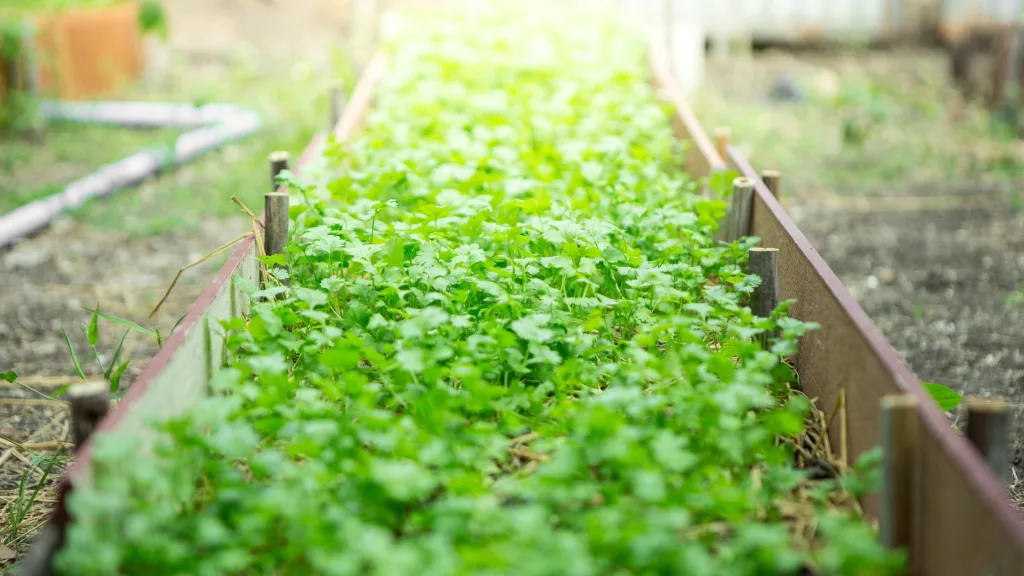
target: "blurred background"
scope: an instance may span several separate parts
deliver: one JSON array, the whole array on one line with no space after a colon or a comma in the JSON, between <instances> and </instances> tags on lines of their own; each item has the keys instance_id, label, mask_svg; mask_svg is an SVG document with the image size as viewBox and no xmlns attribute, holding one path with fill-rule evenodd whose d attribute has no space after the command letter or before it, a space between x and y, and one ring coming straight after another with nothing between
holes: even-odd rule
<instances>
[{"instance_id":1,"label":"blurred background","mask_svg":"<svg viewBox=\"0 0 1024 576\"><path fill-rule=\"evenodd\" d=\"M723 128L758 168L782 171L782 203L893 345L921 378L947 385L962 394L999 397L1024 406L1024 144L1020 138L1023 0L573 0L580 6L621 11L623 22L644 28L669 46L675 74L707 131ZM98 169L142 150L168 150L185 130L179 127L145 129L44 119L43 100L232 104L260 114L261 129L135 185L67 210L46 227L0 250L0 370L14 369L21 381L49 394L74 380L67 346L89 350L85 330L91 307L169 333L226 258L223 254L187 271L153 320L147 316L179 270L247 229L247 218L231 200L233 194L256 212L268 185L267 154L278 149L297 157L313 135L329 127L329 87L339 79L350 90L379 37L383 13L443 2L424 0L0 0L0 218L54 195ZM32 527L45 519L45 498L28 508L18 489L26 477L39 477L38 457L62 449L68 435L64 404L42 400L10 382L0 383L0 519L21 515L21 528L0 520L0 568L22 551ZM125 345L132 362L123 378L127 386L158 348L154 340L132 334ZM101 331L98 350L114 349L114 333ZM1015 477L1024 475L1020 442L1016 443Z\"/></svg>"}]
</instances>

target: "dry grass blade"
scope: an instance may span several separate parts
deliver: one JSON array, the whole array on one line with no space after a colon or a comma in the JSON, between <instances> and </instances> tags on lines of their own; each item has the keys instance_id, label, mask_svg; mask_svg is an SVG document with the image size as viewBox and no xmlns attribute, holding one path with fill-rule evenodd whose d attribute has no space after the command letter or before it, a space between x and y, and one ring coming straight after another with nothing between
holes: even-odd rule
<instances>
[{"instance_id":1,"label":"dry grass blade","mask_svg":"<svg viewBox=\"0 0 1024 576\"><path fill-rule=\"evenodd\" d=\"M253 220L256 224L258 228L262 228L262 223L260 223L257 215L253 212L236 196L232 196L231 201L240 207L241 210Z\"/></svg>"},{"instance_id":2,"label":"dry grass blade","mask_svg":"<svg viewBox=\"0 0 1024 576\"><path fill-rule=\"evenodd\" d=\"M73 443L61 440L55 440L53 441L25 443L21 445L28 450L55 450L72 447Z\"/></svg>"},{"instance_id":3,"label":"dry grass blade","mask_svg":"<svg viewBox=\"0 0 1024 576\"><path fill-rule=\"evenodd\" d=\"M510 439L509 444L514 446L521 444L525 444L540 437L536 432L528 432L516 437Z\"/></svg>"},{"instance_id":4,"label":"dry grass blade","mask_svg":"<svg viewBox=\"0 0 1024 576\"><path fill-rule=\"evenodd\" d=\"M25 548L38 530L49 520L52 510L52 505L58 501L58 483L51 483L40 490L33 503L19 523L18 536L7 543L17 551ZM6 540L13 528L9 526L5 526L0 532L0 539ZM16 501L8 504L3 508L7 509L11 506L17 506ZM3 510L7 518L7 510ZM38 504L46 504L45 507Z\"/></svg>"},{"instance_id":5,"label":"dry grass blade","mask_svg":"<svg viewBox=\"0 0 1024 576\"><path fill-rule=\"evenodd\" d=\"M13 455L15 448L8 448L1 453L0 454L0 467L2 467Z\"/></svg>"},{"instance_id":6,"label":"dry grass blade","mask_svg":"<svg viewBox=\"0 0 1024 576\"><path fill-rule=\"evenodd\" d=\"M31 398L27 399L19 398L0 398L0 404L34 406L52 406L65 407L67 406L67 402L57 399Z\"/></svg>"},{"instance_id":7,"label":"dry grass blade","mask_svg":"<svg viewBox=\"0 0 1024 576\"><path fill-rule=\"evenodd\" d=\"M547 455L539 454L525 448L511 447L508 450L510 454L518 457L524 459L539 462L546 462L548 459Z\"/></svg>"},{"instance_id":8,"label":"dry grass blade","mask_svg":"<svg viewBox=\"0 0 1024 576\"><path fill-rule=\"evenodd\" d=\"M24 465L28 467L29 472L37 476L40 481L43 477L43 472L36 467L31 460L18 451L22 449L26 452L34 456L38 456L38 453L33 452L20 446L15 446L11 453L17 459L21 461Z\"/></svg>"},{"instance_id":9,"label":"dry grass blade","mask_svg":"<svg viewBox=\"0 0 1024 576\"><path fill-rule=\"evenodd\" d=\"M57 376L55 377L33 377L19 378L16 383L12 382L0 381L0 387L16 387L23 385L38 387L57 387L67 385L81 381L80 377L74 376ZM103 375L99 374L87 375L87 381L99 380L103 380Z\"/></svg>"},{"instance_id":10,"label":"dry grass blade","mask_svg":"<svg viewBox=\"0 0 1024 576\"><path fill-rule=\"evenodd\" d=\"M521 469L520 473L524 476L532 474L536 470L539 465L537 461L531 460Z\"/></svg>"},{"instance_id":11,"label":"dry grass blade","mask_svg":"<svg viewBox=\"0 0 1024 576\"><path fill-rule=\"evenodd\" d=\"M150 313L148 318L153 318L168 298L180 277L184 272L191 268L201 264L223 251L228 249L242 241L249 236L250 232L247 232L217 248L199 259L179 269L170 285L167 289L163 296Z\"/></svg>"},{"instance_id":12,"label":"dry grass blade","mask_svg":"<svg viewBox=\"0 0 1024 576\"><path fill-rule=\"evenodd\" d=\"M11 447L25 451L30 451L23 444L6 437L0 435L0 443Z\"/></svg>"},{"instance_id":13,"label":"dry grass blade","mask_svg":"<svg viewBox=\"0 0 1024 576\"><path fill-rule=\"evenodd\" d=\"M261 273L261 277L265 280L270 277L268 269L262 258L266 256L266 252L264 247L262 235L260 231L262 224L257 216L239 199L235 195L230 198L239 208L252 219L252 233L257 249L258 255L261 259L259 264Z\"/></svg>"},{"instance_id":14,"label":"dry grass blade","mask_svg":"<svg viewBox=\"0 0 1024 576\"><path fill-rule=\"evenodd\" d=\"M841 393L829 416L819 409L817 399L809 399L812 408L805 421L804 431L797 437L782 440L794 450L796 467L809 473L808 478L785 500L773 502L774 511L790 523L792 533L798 542L807 549L813 548L817 535L816 507L820 505L812 494L812 488L818 483L838 480L848 469L845 462L845 447L841 456L834 454L829 437L829 424L838 414L841 440L845 446L844 424L845 420L845 394ZM831 508L861 516L863 512L859 503L853 495L845 491L831 493L826 504ZM752 473L752 485L757 486L760 480L759 474L754 478ZM803 394L797 390L792 390L791 394Z\"/></svg>"}]
</instances>

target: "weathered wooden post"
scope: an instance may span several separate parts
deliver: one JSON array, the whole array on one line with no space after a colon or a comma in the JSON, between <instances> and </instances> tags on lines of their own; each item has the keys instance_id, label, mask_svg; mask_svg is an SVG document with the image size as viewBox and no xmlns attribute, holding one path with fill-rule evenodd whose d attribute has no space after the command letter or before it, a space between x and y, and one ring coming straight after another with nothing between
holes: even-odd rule
<instances>
[{"instance_id":1,"label":"weathered wooden post","mask_svg":"<svg viewBox=\"0 0 1024 576\"><path fill-rule=\"evenodd\" d=\"M714 130L716 145L716 151L723 163L727 161L727 151L731 134L731 130L726 127L719 127Z\"/></svg>"},{"instance_id":2,"label":"weathered wooden post","mask_svg":"<svg viewBox=\"0 0 1024 576\"><path fill-rule=\"evenodd\" d=\"M998 399L971 398L964 402L967 414L966 437L982 455L991 468L1005 483L1009 483L1009 448L1008 444L1011 419L1011 413L1006 403Z\"/></svg>"},{"instance_id":3,"label":"weathered wooden post","mask_svg":"<svg viewBox=\"0 0 1024 576\"><path fill-rule=\"evenodd\" d=\"M898 549L909 550L913 543L916 520L915 498L921 488L918 484L918 459L917 450L919 429L918 398L912 394L887 395L881 399L883 466L879 506L879 523L881 542L888 548L894 550Z\"/></svg>"},{"instance_id":4,"label":"weathered wooden post","mask_svg":"<svg viewBox=\"0 0 1024 576\"><path fill-rule=\"evenodd\" d=\"M781 301L781 286L779 272L779 250L775 248L769 248L753 247L748 252L748 271L759 276L761 280L760 284L755 290L751 297L751 310L756 316L764 318L770 317ZM776 333L763 333L757 337L763 349L767 349L770 345L770 341Z\"/></svg>"},{"instance_id":5,"label":"weathered wooden post","mask_svg":"<svg viewBox=\"0 0 1024 576\"><path fill-rule=\"evenodd\" d=\"M724 229L724 240L728 242L735 241L750 234L754 192L754 181L746 177L739 177L734 180L730 208L725 220Z\"/></svg>"},{"instance_id":6,"label":"weathered wooden post","mask_svg":"<svg viewBox=\"0 0 1024 576\"><path fill-rule=\"evenodd\" d=\"M330 96L329 133L333 133L339 122L345 105L344 96L343 85L341 81L335 81L331 87Z\"/></svg>"},{"instance_id":7,"label":"weathered wooden post","mask_svg":"<svg viewBox=\"0 0 1024 576\"><path fill-rule=\"evenodd\" d=\"M273 152L270 157L271 171L271 192L265 194L264 220L264 251L268 256L282 254L286 243L289 229L289 198L287 190L279 190L277 178L288 166L289 157L287 152Z\"/></svg>"},{"instance_id":8,"label":"weathered wooden post","mask_svg":"<svg viewBox=\"0 0 1024 576\"><path fill-rule=\"evenodd\" d=\"M77 450L89 439L101 420L105 417L109 410L110 398L109 384L104 381L91 381L72 384L66 392L70 403L71 415L71 430L74 444Z\"/></svg>"},{"instance_id":9,"label":"weathered wooden post","mask_svg":"<svg viewBox=\"0 0 1024 576\"><path fill-rule=\"evenodd\" d=\"M762 173L762 181L776 199L780 199L781 191L781 172L774 170L764 170Z\"/></svg>"}]
</instances>

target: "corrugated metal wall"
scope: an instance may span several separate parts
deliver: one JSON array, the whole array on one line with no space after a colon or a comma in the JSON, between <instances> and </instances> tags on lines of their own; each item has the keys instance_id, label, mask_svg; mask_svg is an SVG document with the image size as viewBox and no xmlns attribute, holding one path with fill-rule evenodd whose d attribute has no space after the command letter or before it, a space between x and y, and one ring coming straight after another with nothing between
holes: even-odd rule
<instances>
[{"instance_id":1,"label":"corrugated metal wall","mask_svg":"<svg viewBox=\"0 0 1024 576\"><path fill-rule=\"evenodd\" d=\"M1024 19L1024 0L619 0L619 7L639 20L648 23L661 23L669 14L674 21L690 23L704 30L708 37L747 37L766 40L804 41L817 40L881 40L904 34L928 33L940 29L956 28L984 22L1007 23Z\"/></svg>"},{"instance_id":2,"label":"corrugated metal wall","mask_svg":"<svg viewBox=\"0 0 1024 576\"><path fill-rule=\"evenodd\" d=\"M906 4L933 3L939 0L619 0L619 7L643 22L662 22L666 15L671 15L671 20L692 23L703 29L709 37L724 37L741 36L770 40L875 39L891 33L897 24L906 20L913 11Z\"/></svg>"},{"instance_id":3,"label":"corrugated metal wall","mask_svg":"<svg viewBox=\"0 0 1024 576\"><path fill-rule=\"evenodd\" d=\"M1020 19L1024 10L1024 3L1020 0L943 0L942 5L943 20L958 21L984 21L1007 22Z\"/></svg>"},{"instance_id":4,"label":"corrugated metal wall","mask_svg":"<svg viewBox=\"0 0 1024 576\"><path fill-rule=\"evenodd\" d=\"M687 18L699 19L710 36L741 34L761 39L788 40L799 40L865 38L873 38L884 32L889 17L890 5L901 0L714 0L671 0L675 11Z\"/></svg>"},{"instance_id":5,"label":"corrugated metal wall","mask_svg":"<svg viewBox=\"0 0 1024 576\"><path fill-rule=\"evenodd\" d=\"M1017 22L1024 24L1024 0L618 0L619 7L636 21L651 25L663 25L666 18L701 29L710 38L741 37L762 40L806 41L821 40L879 40L911 37L939 32L949 39L974 25Z\"/></svg>"}]
</instances>

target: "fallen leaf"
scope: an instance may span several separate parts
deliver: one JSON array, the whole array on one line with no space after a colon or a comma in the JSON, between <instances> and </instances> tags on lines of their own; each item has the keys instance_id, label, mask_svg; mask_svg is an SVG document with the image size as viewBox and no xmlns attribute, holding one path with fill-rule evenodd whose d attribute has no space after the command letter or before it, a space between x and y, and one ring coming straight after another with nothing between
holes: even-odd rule
<instances>
[{"instance_id":1,"label":"fallen leaf","mask_svg":"<svg viewBox=\"0 0 1024 576\"><path fill-rule=\"evenodd\" d=\"M4 545L0 545L0 560L13 560L17 558L17 554L16 551Z\"/></svg>"}]
</instances>

